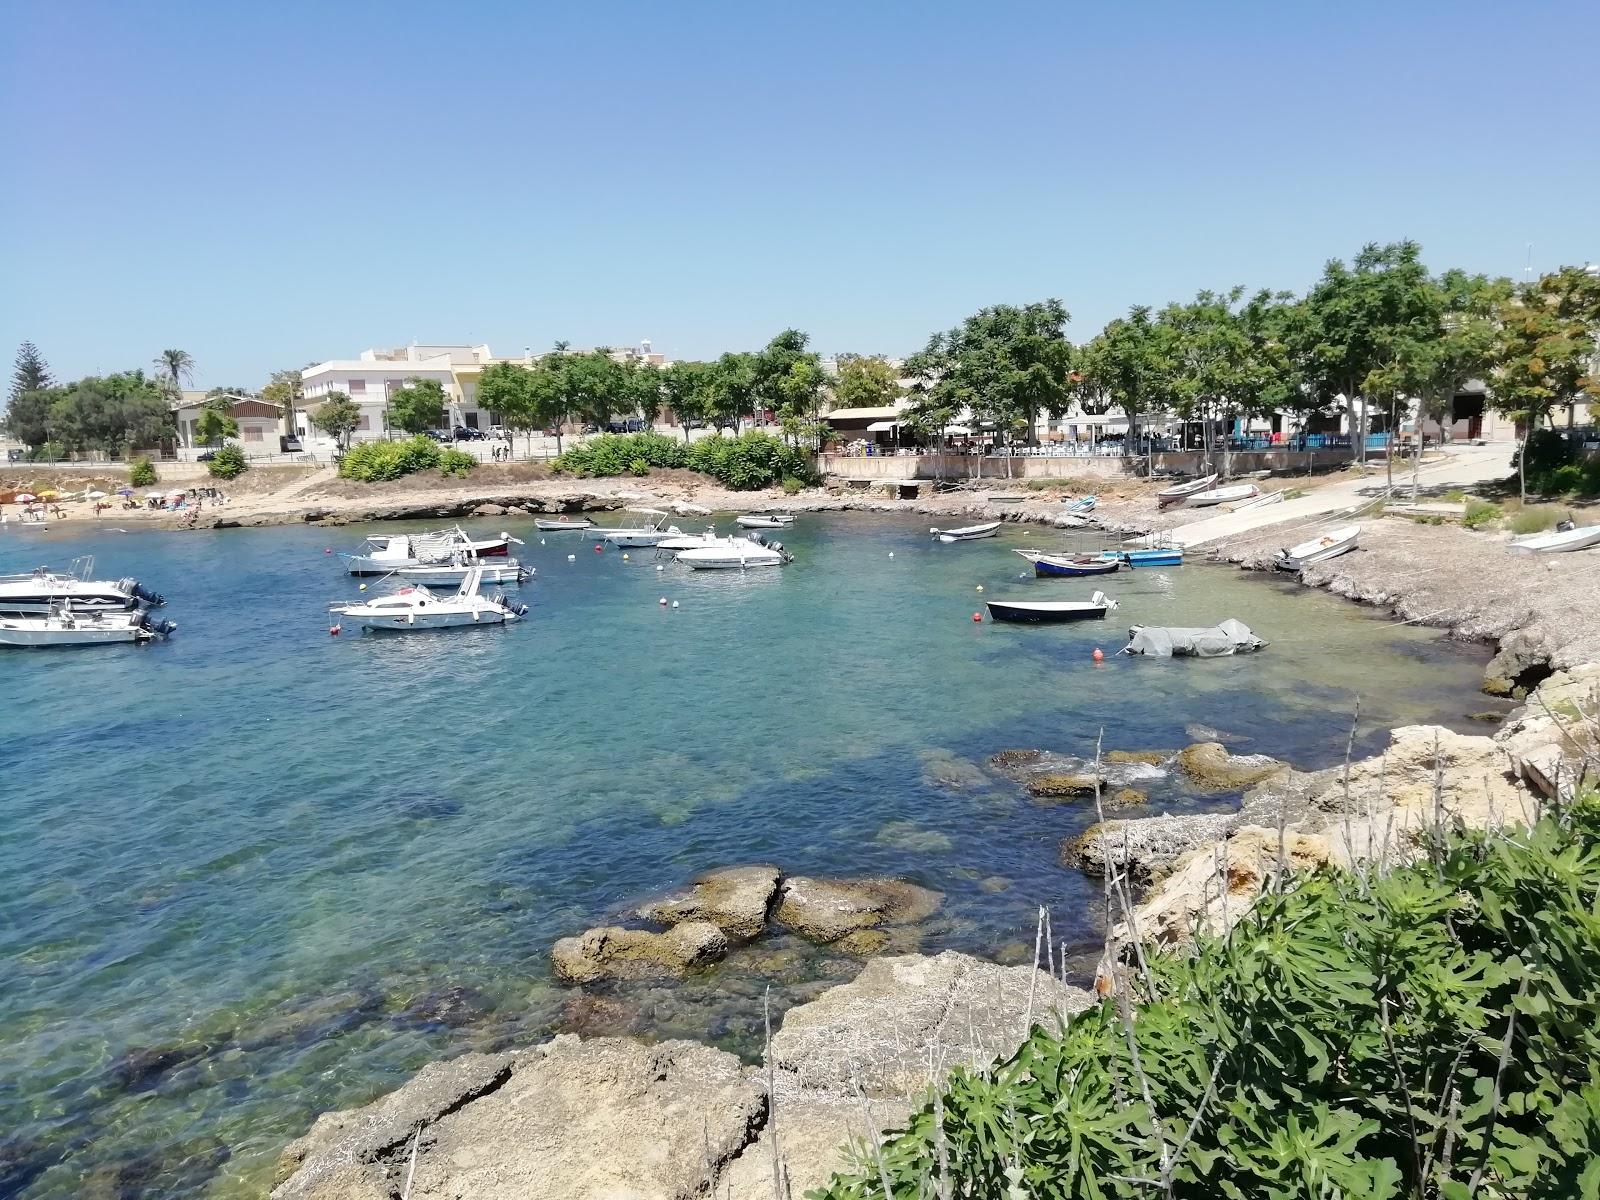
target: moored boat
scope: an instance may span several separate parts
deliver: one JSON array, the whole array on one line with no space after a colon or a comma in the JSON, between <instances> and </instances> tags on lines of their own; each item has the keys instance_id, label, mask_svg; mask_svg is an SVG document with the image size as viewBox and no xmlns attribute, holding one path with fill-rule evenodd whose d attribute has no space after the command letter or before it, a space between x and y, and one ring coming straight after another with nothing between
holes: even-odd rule
<instances>
[{"instance_id":1,"label":"moored boat","mask_svg":"<svg viewBox=\"0 0 1600 1200\"><path fill-rule=\"evenodd\" d=\"M1511 549L1527 553L1565 553L1583 550L1600 544L1600 524L1583 527L1558 528L1555 532L1537 534L1513 539L1510 544Z\"/></svg>"},{"instance_id":2,"label":"moored boat","mask_svg":"<svg viewBox=\"0 0 1600 1200\"><path fill-rule=\"evenodd\" d=\"M348 572L355 576L386 575L404 568L450 563L458 554L477 559L508 556L510 543L520 541L503 532L498 538L473 540L459 525L443 531L419 534L376 534L367 536L366 543L370 548L366 553L343 554Z\"/></svg>"},{"instance_id":3,"label":"moored boat","mask_svg":"<svg viewBox=\"0 0 1600 1200\"><path fill-rule=\"evenodd\" d=\"M1242 483L1223 486L1195 492L1187 496L1184 502L1187 507L1204 507L1255 499L1261 493L1258 485L1251 483Z\"/></svg>"},{"instance_id":4,"label":"moored boat","mask_svg":"<svg viewBox=\"0 0 1600 1200\"><path fill-rule=\"evenodd\" d=\"M1101 591L1095 591L1089 601L1051 601L991 600L986 603L991 616L995 621L1029 623L1058 623L1091 619L1102 619L1118 605Z\"/></svg>"},{"instance_id":5,"label":"moored boat","mask_svg":"<svg viewBox=\"0 0 1600 1200\"><path fill-rule=\"evenodd\" d=\"M961 541L976 540L996 536L1003 522L995 521L960 528L943 530L936 527L930 528L930 534L939 541L947 544Z\"/></svg>"},{"instance_id":6,"label":"moored boat","mask_svg":"<svg viewBox=\"0 0 1600 1200\"><path fill-rule=\"evenodd\" d=\"M1279 570L1298 571L1309 565L1328 560L1355 549L1361 529L1361 525L1351 525L1333 529L1324 534L1291 547L1280 549L1274 560L1274 566Z\"/></svg>"},{"instance_id":7,"label":"moored boat","mask_svg":"<svg viewBox=\"0 0 1600 1200\"><path fill-rule=\"evenodd\" d=\"M1098 501L1097 495L1089 495L1074 499L1067 499L1063 501L1066 506L1067 512L1082 515L1086 515L1094 510Z\"/></svg>"},{"instance_id":8,"label":"moored boat","mask_svg":"<svg viewBox=\"0 0 1600 1200\"><path fill-rule=\"evenodd\" d=\"M1083 554L1077 555L1055 554L1025 550L1014 551L1033 565L1036 575L1042 577L1072 577L1104 575L1118 571L1125 563L1120 557L1112 558Z\"/></svg>"},{"instance_id":9,"label":"moored boat","mask_svg":"<svg viewBox=\"0 0 1600 1200\"><path fill-rule=\"evenodd\" d=\"M745 514L736 517L735 522L739 526L747 528L783 528L795 522L795 516L788 514Z\"/></svg>"},{"instance_id":10,"label":"moored boat","mask_svg":"<svg viewBox=\"0 0 1600 1200\"><path fill-rule=\"evenodd\" d=\"M1254 499L1238 506L1238 511L1256 509L1283 501L1286 497L1286 489L1280 489L1275 491L1263 493Z\"/></svg>"},{"instance_id":11,"label":"moored boat","mask_svg":"<svg viewBox=\"0 0 1600 1200\"><path fill-rule=\"evenodd\" d=\"M505 624L520 619L527 611L527 605L512 604L500 597L486 597L479 593L483 569L474 565L455 593L435 593L424 585L409 585L393 593L357 603L330 606L329 613L375 631L408 632L479 625ZM341 625L335 624L330 631L338 632Z\"/></svg>"},{"instance_id":12,"label":"moored boat","mask_svg":"<svg viewBox=\"0 0 1600 1200\"><path fill-rule=\"evenodd\" d=\"M1229 618L1212 627L1200 628L1162 627L1134 625L1129 631L1129 643L1118 653L1154 657L1219 657L1258 651L1269 644L1256 636L1244 623Z\"/></svg>"},{"instance_id":13,"label":"moored boat","mask_svg":"<svg viewBox=\"0 0 1600 1200\"><path fill-rule=\"evenodd\" d=\"M1158 507L1163 508L1180 503L1190 496L1210 489L1219 477L1214 473L1189 482L1173 485L1158 492L1156 496Z\"/></svg>"},{"instance_id":14,"label":"moored boat","mask_svg":"<svg viewBox=\"0 0 1600 1200\"><path fill-rule=\"evenodd\" d=\"M60 572L41 567L27 573L0 576L0 615L42 615L58 603L65 602L76 612L105 611L132 611L144 607L157 607L164 603L163 596L145 588L133 577L107 581L93 579L94 556L83 556L73 560L66 571Z\"/></svg>"},{"instance_id":15,"label":"moored boat","mask_svg":"<svg viewBox=\"0 0 1600 1200\"><path fill-rule=\"evenodd\" d=\"M46 612L0 617L0 646L23 647L45 647L140 643L165 637L177 628L171 621L153 620L142 610L102 610L78 611L66 602L58 602Z\"/></svg>"},{"instance_id":16,"label":"moored boat","mask_svg":"<svg viewBox=\"0 0 1600 1200\"><path fill-rule=\"evenodd\" d=\"M546 518L536 518L535 523L537 529L542 532L556 532L579 531L595 528L595 523L585 517L556 519Z\"/></svg>"},{"instance_id":17,"label":"moored boat","mask_svg":"<svg viewBox=\"0 0 1600 1200\"><path fill-rule=\"evenodd\" d=\"M519 585L536 574L534 568L522 565L517 559L511 558L482 562L458 556L454 562L413 566L398 569L394 574L409 583L460 586L472 570L479 570L482 584L506 584Z\"/></svg>"},{"instance_id":18,"label":"moored boat","mask_svg":"<svg viewBox=\"0 0 1600 1200\"><path fill-rule=\"evenodd\" d=\"M667 539L684 536L683 531L675 525L668 524L669 514L660 510L643 508L625 510L630 514L655 518L651 523L638 526L596 527L603 540L619 547L655 546Z\"/></svg>"},{"instance_id":19,"label":"moored boat","mask_svg":"<svg viewBox=\"0 0 1600 1200\"><path fill-rule=\"evenodd\" d=\"M743 569L757 567L785 565L793 561L793 557L778 543L766 543L744 539L732 538L722 544L685 550L677 553L677 561L696 569Z\"/></svg>"},{"instance_id":20,"label":"moored boat","mask_svg":"<svg viewBox=\"0 0 1600 1200\"><path fill-rule=\"evenodd\" d=\"M1110 549L1101 551L1098 557L1102 559L1116 559L1131 568L1148 568L1164 566L1182 566L1184 558L1184 549L1180 546L1122 550Z\"/></svg>"}]
</instances>

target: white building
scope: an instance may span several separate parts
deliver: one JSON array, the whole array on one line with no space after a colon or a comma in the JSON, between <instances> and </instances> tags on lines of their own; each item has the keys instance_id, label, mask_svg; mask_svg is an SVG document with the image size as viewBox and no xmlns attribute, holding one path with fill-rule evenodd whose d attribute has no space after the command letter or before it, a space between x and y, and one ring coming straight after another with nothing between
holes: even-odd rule
<instances>
[{"instance_id":1,"label":"white building","mask_svg":"<svg viewBox=\"0 0 1600 1200\"><path fill-rule=\"evenodd\" d=\"M227 412L235 421L239 429L238 439L247 455L275 454L280 451L279 435L283 433L283 414L281 406L250 396L228 394L217 398L228 402ZM185 391L173 403L178 445L182 448L195 449L206 446L195 430L202 411L208 404L208 393L196 391Z\"/></svg>"}]
</instances>

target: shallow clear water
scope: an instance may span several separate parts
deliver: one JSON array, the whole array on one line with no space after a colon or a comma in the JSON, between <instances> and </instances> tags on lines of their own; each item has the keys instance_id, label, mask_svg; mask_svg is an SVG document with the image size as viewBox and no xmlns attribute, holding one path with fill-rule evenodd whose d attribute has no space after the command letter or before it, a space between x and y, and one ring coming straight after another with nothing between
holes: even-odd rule
<instances>
[{"instance_id":1,"label":"shallow clear water","mask_svg":"<svg viewBox=\"0 0 1600 1200\"><path fill-rule=\"evenodd\" d=\"M779 572L658 571L652 550L594 552L594 542L508 518L479 523L526 537L531 617L517 627L395 637L327 636L324 605L356 591L328 549L354 548L362 531L299 528L201 533L7 534L0 542L0 572L96 552L101 576L131 574L168 595L175 638L146 648L0 653L0 1048L0 1197L251 1195L264 1189L278 1148L323 1109L367 1101L434 1056L579 1026L710 1036L743 1053L752 1049L766 980L786 1004L859 966L775 937L686 986L632 988L585 1009L548 978L548 946L712 865L767 860L794 872L895 873L948 893L918 945L1012 955L1031 945L1036 905L1049 904L1056 932L1085 950L1094 943L1098 885L1059 865L1058 844L1093 819L1082 808L1037 805L985 760L1008 746L1090 753L1102 726L1108 748L1175 748L1198 721L1307 767L1339 759L1359 692L1365 750L1391 725L1431 719L1464 728L1487 655L1324 596L1205 565L1121 574L1102 581L1033 581L1009 547L1065 544L1064 535L1017 529L984 543L931 545L925 518L805 517L781 536L799 561ZM1233 615L1273 642L1264 654L1231 660L1158 662L1112 656L1130 623L1203 624ZM1110 621L1051 628L973 623L985 595L1084 596L1101 586L1123 604ZM1157 810L1208 804L1160 780L1148 787ZM130 1048L185 1046L157 1071L125 1057Z\"/></svg>"}]
</instances>

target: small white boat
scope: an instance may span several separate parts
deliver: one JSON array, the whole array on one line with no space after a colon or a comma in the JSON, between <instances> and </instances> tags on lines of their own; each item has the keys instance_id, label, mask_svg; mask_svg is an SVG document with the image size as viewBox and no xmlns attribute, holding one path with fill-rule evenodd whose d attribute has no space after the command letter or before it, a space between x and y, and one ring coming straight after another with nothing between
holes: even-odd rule
<instances>
[{"instance_id":1,"label":"small white boat","mask_svg":"<svg viewBox=\"0 0 1600 1200\"><path fill-rule=\"evenodd\" d=\"M522 543L504 532L496 539L474 540L458 526L440 532L420 534L374 534L365 539L370 549L365 553L344 555L349 574L358 576L391 574L403 568L447 564L463 553L473 559L505 557L511 542Z\"/></svg>"},{"instance_id":2,"label":"small white boat","mask_svg":"<svg viewBox=\"0 0 1600 1200\"><path fill-rule=\"evenodd\" d=\"M1352 525L1333 529L1324 534L1291 547L1279 550L1273 565L1279 570L1298 571L1307 566L1334 558L1356 548L1361 526Z\"/></svg>"},{"instance_id":3,"label":"small white boat","mask_svg":"<svg viewBox=\"0 0 1600 1200\"><path fill-rule=\"evenodd\" d=\"M721 537L716 534L714 527L708 527L703 534L682 534L664 539L656 544L657 551L674 552L718 546L733 541L732 537Z\"/></svg>"},{"instance_id":4,"label":"small white boat","mask_svg":"<svg viewBox=\"0 0 1600 1200\"><path fill-rule=\"evenodd\" d=\"M524 566L515 558L480 561L458 556L453 562L408 567L397 570L394 574L407 582L416 584L459 585L465 582L468 575L474 569L480 571L482 584L506 584L519 585L534 575L534 568Z\"/></svg>"},{"instance_id":5,"label":"small white boat","mask_svg":"<svg viewBox=\"0 0 1600 1200\"><path fill-rule=\"evenodd\" d=\"M1033 623L1058 623L1090 619L1102 619L1118 605L1101 591L1095 591L1089 601L1043 601L991 600L986 604L993 620L1006 622Z\"/></svg>"},{"instance_id":6,"label":"small white boat","mask_svg":"<svg viewBox=\"0 0 1600 1200\"><path fill-rule=\"evenodd\" d=\"M1251 510L1268 506L1283 501L1286 496L1286 488L1275 491L1265 493L1246 503L1239 505L1237 511Z\"/></svg>"},{"instance_id":7,"label":"small white boat","mask_svg":"<svg viewBox=\"0 0 1600 1200\"><path fill-rule=\"evenodd\" d=\"M729 539L728 543L678 552L677 560L695 569L742 569L767 566L781 566L793 561L793 557L778 543L769 544L743 539Z\"/></svg>"},{"instance_id":8,"label":"small white boat","mask_svg":"<svg viewBox=\"0 0 1600 1200\"><path fill-rule=\"evenodd\" d=\"M455 593L438 594L421 585L410 585L394 593L358 603L329 606L329 613L376 631L408 632L479 625L505 624L520 619L527 611L527 605L514 605L498 597L486 597L478 594L483 571L475 565ZM335 623L330 632L339 632L340 625Z\"/></svg>"},{"instance_id":9,"label":"small white boat","mask_svg":"<svg viewBox=\"0 0 1600 1200\"><path fill-rule=\"evenodd\" d=\"M745 514L737 517L736 522L739 526L747 528L782 528L792 524L796 518L791 514Z\"/></svg>"},{"instance_id":10,"label":"small white boat","mask_svg":"<svg viewBox=\"0 0 1600 1200\"><path fill-rule=\"evenodd\" d=\"M47 612L0 617L0 645L16 647L42 647L140 643L167 636L177 628L173 622L152 620L142 611L74 610L68 603L59 602Z\"/></svg>"},{"instance_id":11,"label":"small white boat","mask_svg":"<svg viewBox=\"0 0 1600 1200\"><path fill-rule=\"evenodd\" d=\"M536 518L535 523L537 529L542 532L555 532L578 531L586 530L595 527L593 522L585 517L553 519L545 518Z\"/></svg>"},{"instance_id":12,"label":"small white boat","mask_svg":"<svg viewBox=\"0 0 1600 1200\"><path fill-rule=\"evenodd\" d=\"M603 540L619 547L657 546L661 542L670 538L685 536L683 531L675 525L668 525L669 514L659 510L642 508L625 510L635 515L653 517L654 521L646 525L603 528L597 527Z\"/></svg>"},{"instance_id":13,"label":"small white boat","mask_svg":"<svg viewBox=\"0 0 1600 1200\"><path fill-rule=\"evenodd\" d=\"M1205 507L1254 499L1261 493L1257 484L1245 483L1198 491L1188 496L1185 501L1186 507Z\"/></svg>"},{"instance_id":14,"label":"small white boat","mask_svg":"<svg viewBox=\"0 0 1600 1200\"><path fill-rule=\"evenodd\" d=\"M951 543L992 537L998 533L1002 522L996 521L956 529L942 530L936 527L930 529L930 534L942 543Z\"/></svg>"},{"instance_id":15,"label":"small white boat","mask_svg":"<svg viewBox=\"0 0 1600 1200\"><path fill-rule=\"evenodd\" d=\"M1600 525L1592 525L1527 536L1514 539L1509 546L1514 550L1529 553L1562 553L1580 551L1600 544Z\"/></svg>"},{"instance_id":16,"label":"small white boat","mask_svg":"<svg viewBox=\"0 0 1600 1200\"><path fill-rule=\"evenodd\" d=\"M1163 508L1182 502L1192 495L1206 491L1216 482L1218 475L1214 473L1192 481L1171 486L1158 492L1156 497L1159 507Z\"/></svg>"}]
</instances>

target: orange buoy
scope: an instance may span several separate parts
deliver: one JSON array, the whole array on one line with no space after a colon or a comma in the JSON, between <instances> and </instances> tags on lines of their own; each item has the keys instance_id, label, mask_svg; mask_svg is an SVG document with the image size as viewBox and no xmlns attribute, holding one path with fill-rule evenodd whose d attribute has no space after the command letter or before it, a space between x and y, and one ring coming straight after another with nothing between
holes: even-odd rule
<instances>
[{"instance_id":1,"label":"orange buoy","mask_svg":"<svg viewBox=\"0 0 1600 1200\"><path fill-rule=\"evenodd\" d=\"M974 612L972 615L972 620L976 623L981 623L983 618L981 612Z\"/></svg>"},{"instance_id":2,"label":"orange buoy","mask_svg":"<svg viewBox=\"0 0 1600 1200\"><path fill-rule=\"evenodd\" d=\"M1105 656L1103 652L1100 648L1096 647L1093 652L1092 658L1097 663L1102 662Z\"/></svg>"}]
</instances>

